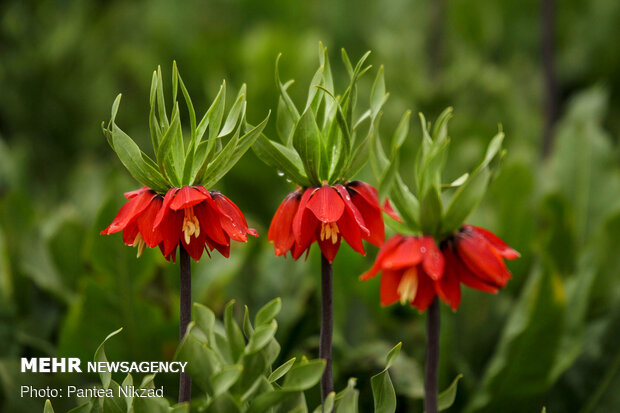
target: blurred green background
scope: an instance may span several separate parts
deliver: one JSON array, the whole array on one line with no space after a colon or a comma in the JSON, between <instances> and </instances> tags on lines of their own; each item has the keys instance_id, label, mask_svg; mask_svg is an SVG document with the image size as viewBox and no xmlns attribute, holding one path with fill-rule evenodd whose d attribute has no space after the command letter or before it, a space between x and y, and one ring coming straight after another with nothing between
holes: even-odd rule
<instances>
[{"instance_id":1,"label":"blurred green background","mask_svg":"<svg viewBox=\"0 0 620 413\"><path fill-rule=\"evenodd\" d=\"M223 78L233 90L248 82L248 121L256 122L278 103L273 77L275 56L282 51L281 75L298 79L291 92L300 102L316 65L318 40L329 46L336 79L345 77L338 55L343 46L354 59L371 48L370 64L384 64L390 99L384 109L383 128L390 134L404 110L422 111L433 120L446 105L456 110L449 130L453 141L446 177L454 178L473 165L500 122L507 136L508 157L481 206L469 221L493 230L523 254L509 265L515 277L498 296L467 290L457 314L443 306L440 387L446 387L456 374L464 373L452 412L541 412L609 412L620 410L620 334L620 166L617 144L620 128L620 1L562 1L545 21L541 1L485 0L286 1L45 1L13 0L0 3L0 412L7 413L41 411L44 399L19 398L20 383L57 386L70 381L95 382L97 377L18 374L19 356L77 356L89 361L104 336L122 326L125 330L106 345L110 360L171 359L178 335L178 268L165 262L158 250L147 251L139 261L119 236L99 236L123 202L122 192L138 187L107 145L100 129L118 92L125 94L116 122L141 144L148 145L148 95L152 70L161 64L168 79L175 59L199 111L204 112ZM282 345L281 361L300 354L318 356L318 254L315 246L307 262L276 258L266 236L271 216L291 186L249 152L217 188L238 204L262 236L234 248L228 261L217 256L194 265L193 298L219 312L232 297L254 311L275 296L284 298L278 339ZM368 257L360 257L347 246L341 249L334 266L336 323L335 344L336 388L344 388L348 377L357 377L362 411L372 410L369 376L381 370L386 351L401 340L404 351L392 372L401 412L422 412L425 317L410 308L379 306L378 279L360 284L357 276L369 267L378 249L367 245ZM412 160L421 135L414 120L401 158L402 176L411 178ZM543 27L549 31L551 77L545 75L542 53ZM171 398L176 396L176 377L158 376ZM546 118L553 122L552 143L544 154ZM56 410L76 403L65 398L54 403ZM360 175L373 183L368 169ZM546 92L551 83L551 107Z\"/></svg>"}]
</instances>

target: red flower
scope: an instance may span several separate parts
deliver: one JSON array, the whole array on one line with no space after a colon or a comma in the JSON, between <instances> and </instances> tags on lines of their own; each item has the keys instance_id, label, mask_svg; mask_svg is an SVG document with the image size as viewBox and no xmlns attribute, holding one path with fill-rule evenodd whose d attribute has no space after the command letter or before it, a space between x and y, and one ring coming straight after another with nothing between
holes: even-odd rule
<instances>
[{"instance_id":1,"label":"red flower","mask_svg":"<svg viewBox=\"0 0 620 413\"><path fill-rule=\"evenodd\" d=\"M465 225L454 236L443 243L441 249L446 261L446 267L443 279L438 285L438 293L443 300L451 303L452 307L456 308L461 300L460 283L481 291L495 293L506 285L511 275L505 264L504 259L512 260L517 258L521 255L515 250L511 248L493 233L485 229L473 226Z\"/></svg>"},{"instance_id":2,"label":"red flower","mask_svg":"<svg viewBox=\"0 0 620 413\"><path fill-rule=\"evenodd\" d=\"M444 274L444 259L433 238L429 236L405 236L397 234L385 243L379 252L372 268L361 276L361 280L367 280L382 272L380 289L381 305L386 306L399 301L403 304L408 302L420 311L424 311L432 302L436 295L436 285L442 278Z\"/></svg>"},{"instance_id":3,"label":"red flower","mask_svg":"<svg viewBox=\"0 0 620 413\"><path fill-rule=\"evenodd\" d=\"M136 247L138 250L137 256L140 257L143 252L146 245L153 247L159 244L158 238L152 231L154 219L162 204L163 197L147 187L144 187L137 190L125 193L124 196L130 200L121 208L112 222L101 234L112 234L123 230L123 241L128 245Z\"/></svg>"},{"instance_id":4,"label":"red flower","mask_svg":"<svg viewBox=\"0 0 620 413\"><path fill-rule=\"evenodd\" d=\"M243 214L233 202L217 191L208 191L202 186L185 186L181 188L171 188L164 197L145 187L125 195L131 200L123 206L110 226L101 233L110 234L123 230L123 238L128 245L138 246L140 255L145 245L151 247L159 246L165 258L175 260L177 247L180 243L194 260L198 261L207 246L210 250L217 249L224 257L229 257L230 239L242 242L247 242L247 234L258 236L256 230L249 228Z\"/></svg>"},{"instance_id":5,"label":"red flower","mask_svg":"<svg viewBox=\"0 0 620 413\"><path fill-rule=\"evenodd\" d=\"M273 217L268 234L268 240L273 241L276 255L285 255L290 251L294 259L298 259L303 253L308 251L313 242L317 242L324 256L332 262L339 248L342 238L356 251L365 256L362 239L378 246L382 245L385 237L382 210L377 195L377 190L362 181L354 181L343 185L338 185L306 188L303 192L299 189L287 195Z\"/></svg>"}]
</instances>

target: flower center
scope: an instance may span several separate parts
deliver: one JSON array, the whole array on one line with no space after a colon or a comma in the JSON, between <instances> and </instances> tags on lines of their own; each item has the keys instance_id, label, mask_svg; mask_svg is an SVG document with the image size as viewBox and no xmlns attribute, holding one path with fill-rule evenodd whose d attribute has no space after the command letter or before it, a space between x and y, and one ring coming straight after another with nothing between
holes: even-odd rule
<instances>
[{"instance_id":1,"label":"flower center","mask_svg":"<svg viewBox=\"0 0 620 413\"><path fill-rule=\"evenodd\" d=\"M336 222L332 222L328 223L322 222L321 225L320 239L323 241L331 239L332 243L336 244L338 240L339 229Z\"/></svg>"},{"instance_id":2,"label":"flower center","mask_svg":"<svg viewBox=\"0 0 620 413\"><path fill-rule=\"evenodd\" d=\"M190 243L192 234L197 238L200 234L200 227L199 222L197 218L194 214L193 207L188 208L184 209L184 219L182 229L184 236L185 243L188 244Z\"/></svg>"},{"instance_id":3,"label":"flower center","mask_svg":"<svg viewBox=\"0 0 620 413\"><path fill-rule=\"evenodd\" d=\"M132 245L133 246L137 248L137 258L140 258L143 253L144 250L146 245L139 231L135 238Z\"/></svg>"},{"instance_id":4,"label":"flower center","mask_svg":"<svg viewBox=\"0 0 620 413\"><path fill-rule=\"evenodd\" d=\"M397 291L400 297L400 303L404 305L405 304L414 300L416 296L419 282L418 276L418 272L415 266L413 266L406 271L403 275L399 284Z\"/></svg>"}]
</instances>

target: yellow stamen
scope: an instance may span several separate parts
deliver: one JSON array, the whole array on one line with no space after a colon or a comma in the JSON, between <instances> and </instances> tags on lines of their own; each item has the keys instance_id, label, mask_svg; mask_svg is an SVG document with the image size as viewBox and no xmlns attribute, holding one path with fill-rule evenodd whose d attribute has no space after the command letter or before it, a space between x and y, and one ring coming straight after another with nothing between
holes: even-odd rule
<instances>
[{"instance_id":1,"label":"yellow stamen","mask_svg":"<svg viewBox=\"0 0 620 413\"><path fill-rule=\"evenodd\" d=\"M140 258L144 251L146 245L140 233L138 233L135 238L132 245L137 248L137 258Z\"/></svg>"},{"instance_id":2,"label":"yellow stamen","mask_svg":"<svg viewBox=\"0 0 620 413\"><path fill-rule=\"evenodd\" d=\"M404 273L398 287L397 291L400 297L400 303L404 305L405 304L414 300L416 296L419 283L418 274L416 267L411 267Z\"/></svg>"},{"instance_id":3,"label":"yellow stamen","mask_svg":"<svg viewBox=\"0 0 620 413\"><path fill-rule=\"evenodd\" d=\"M184 218L182 230L184 234L184 239L186 244L190 243L192 234L197 238L200 234L200 227L199 222L197 218L194 214L192 207L184 209Z\"/></svg>"},{"instance_id":4,"label":"yellow stamen","mask_svg":"<svg viewBox=\"0 0 620 413\"><path fill-rule=\"evenodd\" d=\"M320 240L323 241L331 239L332 243L335 244L337 243L338 239L339 230L336 222L332 222L328 223L322 222L321 225Z\"/></svg>"}]
</instances>

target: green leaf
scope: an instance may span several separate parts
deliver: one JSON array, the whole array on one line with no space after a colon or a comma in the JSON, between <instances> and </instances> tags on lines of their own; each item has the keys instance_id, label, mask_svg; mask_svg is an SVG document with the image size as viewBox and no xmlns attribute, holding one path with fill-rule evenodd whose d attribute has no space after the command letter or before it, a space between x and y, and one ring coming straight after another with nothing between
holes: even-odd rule
<instances>
[{"instance_id":1,"label":"green leaf","mask_svg":"<svg viewBox=\"0 0 620 413\"><path fill-rule=\"evenodd\" d=\"M305 363L300 363L292 367L286 376L282 385L282 390L295 391L302 391L312 387L318 383L325 369L325 361L321 359L322 360L311 360Z\"/></svg>"},{"instance_id":2,"label":"green leaf","mask_svg":"<svg viewBox=\"0 0 620 413\"><path fill-rule=\"evenodd\" d=\"M233 316L235 300L231 300L226 306L224 314L224 321L227 339L230 345L230 353L232 360L236 361L243 354L245 346L243 335Z\"/></svg>"},{"instance_id":3,"label":"green leaf","mask_svg":"<svg viewBox=\"0 0 620 413\"><path fill-rule=\"evenodd\" d=\"M355 388L357 380L354 378L350 378L347 387L342 391L336 395L335 413L358 413L358 405L359 391Z\"/></svg>"},{"instance_id":4,"label":"green leaf","mask_svg":"<svg viewBox=\"0 0 620 413\"><path fill-rule=\"evenodd\" d=\"M168 128L162 137L159 146L156 156L158 165L162 168L165 162L170 155L172 150L173 150L176 137L176 135L179 131L180 127L180 117L179 108L176 102L172 114L172 119L170 124ZM178 171L174 168L175 173L176 177L180 171Z\"/></svg>"},{"instance_id":5,"label":"green leaf","mask_svg":"<svg viewBox=\"0 0 620 413\"><path fill-rule=\"evenodd\" d=\"M292 149L278 143L270 140L262 134L257 139L253 145L253 149L256 155L264 162L268 165L274 168L285 175L287 179L303 187L310 186L310 182L305 174L303 164L298 154Z\"/></svg>"},{"instance_id":6,"label":"green leaf","mask_svg":"<svg viewBox=\"0 0 620 413\"><path fill-rule=\"evenodd\" d=\"M277 325L274 321L274 323L270 325L261 325L256 328L249 341L247 346L245 348L245 353L250 354L254 353L263 349L273 338L277 329Z\"/></svg>"},{"instance_id":7,"label":"green leaf","mask_svg":"<svg viewBox=\"0 0 620 413\"><path fill-rule=\"evenodd\" d=\"M323 86L323 73L324 67L320 66L318 70L315 73L310 83L306 105L304 110L311 110L316 117L324 93L323 90L316 86Z\"/></svg>"},{"instance_id":8,"label":"green leaf","mask_svg":"<svg viewBox=\"0 0 620 413\"><path fill-rule=\"evenodd\" d=\"M96 351L94 357L94 362L106 362L108 361L105 353L105 349L104 345L108 340L122 331L122 328L119 329L109 334L103 341L99 346ZM106 389L109 387L111 379L111 373L108 371L104 371L99 373L103 388Z\"/></svg>"},{"instance_id":9,"label":"green leaf","mask_svg":"<svg viewBox=\"0 0 620 413\"><path fill-rule=\"evenodd\" d=\"M457 387L459 380L464 376L460 373L452 382L448 388L441 392L438 396L438 410L441 411L445 410L451 407L455 400L457 391Z\"/></svg>"},{"instance_id":10,"label":"green leaf","mask_svg":"<svg viewBox=\"0 0 620 413\"><path fill-rule=\"evenodd\" d=\"M276 84L280 91L280 96L283 100L285 105L289 112L292 118L294 123L297 123L300 117L299 113L295 105L290 97L287 92L288 87L292 83L287 82L286 86L281 82L279 74L279 61L282 55L283 54L279 53L276 59L275 70L275 78Z\"/></svg>"},{"instance_id":11,"label":"green leaf","mask_svg":"<svg viewBox=\"0 0 620 413\"><path fill-rule=\"evenodd\" d=\"M225 392L236 382L242 373L243 369L243 366L235 364L233 365L224 366L221 370L217 372L212 375L210 380L213 391L212 397L216 397Z\"/></svg>"},{"instance_id":12,"label":"green leaf","mask_svg":"<svg viewBox=\"0 0 620 413\"><path fill-rule=\"evenodd\" d=\"M220 123L223 116L226 87L225 81L223 81L217 94L211 105L199 123L197 129L195 145L197 146L201 141L208 127L209 129L208 145L207 146L206 157L209 156L215 145L215 137L219 131L219 123L213 124L219 119Z\"/></svg>"},{"instance_id":13,"label":"green leaf","mask_svg":"<svg viewBox=\"0 0 620 413\"><path fill-rule=\"evenodd\" d=\"M218 136L218 138L224 137L231 133L234 129L240 117L242 120L245 107L245 102L246 84L243 84L240 89L237 97L232 107L229 112L223 127Z\"/></svg>"},{"instance_id":14,"label":"green leaf","mask_svg":"<svg viewBox=\"0 0 620 413\"><path fill-rule=\"evenodd\" d=\"M456 231L480 202L487 188L490 177L489 169L485 168L471 174L464 184L460 186L452 197L446 211L442 223L441 234L450 234Z\"/></svg>"},{"instance_id":15,"label":"green leaf","mask_svg":"<svg viewBox=\"0 0 620 413\"><path fill-rule=\"evenodd\" d=\"M278 380L282 377L290 370L294 363L295 363L296 359L294 356L293 358L284 363L271 373L267 380L272 383L273 383Z\"/></svg>"},{"instance_id":16,"label":"green leaf","mask_svg":"<svg viewBox=\"0 0 620 413\"><path fill-rule=\"evenodd\" d=\"M54 413L54 412L50 399L46 400L44 408L44 413Z\"/></svg>"},{"instance_id":17,"label":"green leaf","mask_svg":"<svg viewBox=\"0 0 620 413\"><path fill-rule=\"evenodd\" d=\"M323 404L318 406L313 412L314 413L326 413L333 412L334 410L335 400L336 394L332 390L327 396Z\"/></svg>"},{"instance_id":18,"label":"green leaf","mask_svg":"<svg viewBox=\"0 0 620 413\"><path fill-rule=\"evenodd\" d=\"M342 177L353 177L357 175L357 174L368 161L370 153L371 145L370 138L366 137L357 147L352 156L348 166L342 174Z\"/></svg>"},{"instance_id":19,"label":"green leaf","mask_svg":"<svg viewBox=\"0 0 620 413\"><path fill-rule=\"evenodd\" d=\"M213 348L213 344L209 345L198 338L196 331L194 322L190 322L187 332L181 343L177 349L174 360L189 362L186 367L186 372L191 376L194 383L207 392L212 392L211 383L211 377L221 368L223 361Z\"/></svg>"},{"instance_id":20,"label":"green leaf","mask_svg":"<svg viewBox=\"0 0 620 413\"><path fill-rule=\"evenodd\" d=\"M207 307L199 303L193 303L193 318L196 324L205 334L211 344L214 340L213 336L215 323L215 316L213 312Z\"/></svg>"},{"instance_id":21,"label":"green leaf","mask_svg":"<svg viewBox=\"0 0 620 413\"><path fill-rule=\"evenodd\" d=\"M292 134L294 129L295 123L294 117L291 114L282 96L280 96L278 100L278 105L276 115L276 129L282 143L288 147L292 147ZM284 91L295 81L291 80L283 85Z\"/></svg>"},{"instance_id":22,"label":"green leaf","mask_svg":"<svg viewBox=\"0 0 620 413\"><path fill-rule=\"evenodd\" d=\"M373 85L371 90L370 97L370 107L374 117L378 113L385 102L387 98L384 76L384 68L382 64L378 71Z\"/></svg>"},{"instance_id":23,"label":"green leaf","mask_svg":"<svg viewBox=\"0 0 620 413\"><path fill-rule=\"evenodd\" d=\"M467 180L469 176L469 173L464 173L464 174L457 178L453 181L451 183L442 185L442 189L458 188L460 186L464 184Z\"/></svg>"},{"instance_id":24,"label":"green leaf","mask_svg":"<svg viewBox=\"0 0 620 413\"><path fill-rule=\"evenodd\" d=\"M160 127L163 129L167 129L169 126L169 124L166 112L165 101L163 89L163 80L161 68L162 67L158 66L157 71L157 100L158 112L160 123Z\"/></svg>"},{"instance_id":25,"label":"green leaf","mask_svg":"<svg viewBox=\"0 0 620 413\"><path fill-rule=\"evenodd\" d=\"M402 342L400 342L392 348L388 354L386 358L386 365L385 369L389 369L392 365L400 353L401 348L402 346Z\"/></svg>"},{"instance_id":26,"label":"green leaf","mask_svg":"<svg viewBox=\"0 0 620 413\"><path fill-rule=\"evenodd\" d=\"M371 378L371 384L374 401L374 409L375 413L393 413L396 409L396 395L388 371L385 370Z\"/></svg>"},{"instance_id":27,"label":"green leaf","mask_svg":"<svg viewBox=\"0 0 620 413\"><path fill-rule=\"evenodd\" d=\"M89 402L84 403L68 411L67 413L93 413L97 411L93 409L93 402L89 401Z\"/></svg>"},{"instance_id":28,"label":"green leaf","mask_svg":"<svg viewBox=\"0 0 620 413\"><path fill-rule=\"evenodd\" d=\"M433 142L441 142L447 138L447 129L448 123L452 116L453 111L452 107L448 107L438 116L433 128L432 137Z\"/></svg>"},{"instance_id":29,"label":"green leaf","mask_svg":"<svg viewBox=\"0 0 620 413\"><path fill-rule=\"evenodd\" d=\"M389 166L384 170L379 182L379 199L381 200L387 197L391 190L398 172L399 164L399 159L396 155L390 162Z\"/></svg>"},{"instance_id":30,"label":"green leaf","mask_svg":"<svg viewBox=\"0 0 620 413\"><path fill-rule=\"evenodd\" d=\"M316 122L313 112L310 110L306 110L297 123L293 136L293 145L300 156L307 176L312 184L320 187L321 183L319 173L321 158L321 133Z\"/></svg>"},{"instance_id":31,"label":"green leaf","mask_svg":"<svg viewBox=\"0 0 620 413\"><path fill-rule=\"evenodd\" d=\"M157 169L152 166L154 162L144 154L133 140L120 129L117 125L112 124L111 137L113 143L113 147L119 158L123 164L134 178L143 184L156 191L161 193L165 193L169 189L170 185Z\"/></svg>"},{"instance_id":32,"label":"green leaf","mask_svg":"<svg viewBox=\"0 0 620 413\"><path fill-rule=\"evenodd\" d=\"M399 150L404 142L408 134L409 130L410 119L411 111L407 110L403 115L394 133L392 140L392 152Z\"/></svg>"},{"instance_id":33,"label":"green leaf","mask_svg":"<svg viewBox=\"0 0 620 413\"><path fill-rule=\"evenodd\" d=\"M347 72L352 79L353 76L353 67L346 51L344 48L341 48L341 57L347 71Z\"/></svg>"},{"instance_id":34,"label":"green leaf","mask_svg":"<svg viewBox=\"0 0 620 413\"><path fill-rule=\"evenodd\" d=\"M247 305L245 305L244 308L243 328L243 332L246 338L250 337L254 332L254 329L250 320L249 311L249 309Z\"/></svg>"},{"instance_id":35,"label":"green leaf","mask_svg":"<svg viewBox=\"0 0 620 413\"><path fill-rule=\"evenodd\" d=\"M257 327L262 325L266 325L270 323L279 313L282 307L282 303L279 297L272 300L263 306L258 312L255 318L255 324Z\"/></svg>"},{"instance_id":36,"label":"green leaf","mask_svg":"<svg viewBox=\"0 0 620 413\"><path fill-rule=\"evenodd\" d=\"M206 413L224 413L222 412L231 413L241 413L241 409L233 398L227 393L224 393L211 400L207 408L203 411Z\"/></svg>"},{"instance_id":37,"label":"green leaf","mask_svg":"<svg viewBox=\"0 0 620 413\"><path fill-rule=\"evenodd\" d=\"M411 192L407 186L398 173L396 176L396 183L393 187L393 198L394 204L400 216L405 222L409 228L415 231L419 228L419 221L418 217L420 208L418 200Z\"/></svg>"},{"instance_id":38,"label":"green leaf","mask_svg":"<svg viewBox=\"0 0 620 413\"><path fill-rule=\"evenodd\" d=\"M267 117L258 125L247 132L242 136L239 139L235 149L230 157L224 162L218 162L219 160L217 157L208 167L208 174L199 181L197 176L194 182L198 182L209 189L222 178L240 159L253 145L261 134L269 119L271 113L268 113Z\"/></svg>"},{"instance_id":39,"label":"green leaf","mask_svg":"<svg viewBox=\"0 0 620 413\"><path fill-rule=\"evenodd\" d=\"M150 104L149 123L149 127L153 149L155 153L157 153L161 136L161 128L158 122L156 114L157 106L156 100L157 98L157 78L157 71L153 72L151 87L150 92ZM113 108L112 124L116 115Z\"/></svg>"},{"instance_id":40,"label":"green leaf","mask_svg":"<svg viewBox=\"0 0 620 413\"><path fill-rule=\"evenodd\" d=\"M127 413L127 404L124 398L119 395L119 384L115 381L111 379L109 386L113 393L113 397L103 397L103 411L106 413Z\"/></svg>"},{"instance_id":41,"label":"green leaf","mask_svg":"<svg viewBox=\"0 0 620 413\"><path fill-rule=\"evenodd\" d=\"M434 186L431 186L426 192L420 204L420 226L424 234L437 235L438 228L441 222L442 214L442 204L438 189Z\"/></svg>"}]
</instances>

